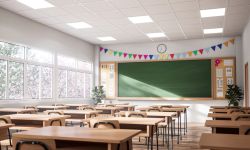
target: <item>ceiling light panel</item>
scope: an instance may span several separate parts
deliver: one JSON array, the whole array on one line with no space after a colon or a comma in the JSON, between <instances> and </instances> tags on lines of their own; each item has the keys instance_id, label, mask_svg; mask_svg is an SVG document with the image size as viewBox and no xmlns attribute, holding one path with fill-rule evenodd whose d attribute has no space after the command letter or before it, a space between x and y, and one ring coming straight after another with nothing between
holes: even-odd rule
<instances>
[{"instance_id":1,"label":"ceiling light panel","mask_svg":"<svg viewBox=\"0 0 250 150\"><path fill-rule=\"evenodd\" d=\"M223 33L223 28L214 28L212 29L204 29L203 32L205 34L210 34Z\"/></svg>"},{"instance_id":2,"label":"ceiling light panel","mask_svg":"<svg viewBox=\"0 0 250 150\"><path fill-rule=\"evenodd\" d=\"M116 39L110 36L105 36L107 37L98 37L97 39L101 40L102 41L115 41Z\"/></svg>"},{"instance_id":3,"label":"ceiling light panel","mask_svg":"<svg viewBox=\"0 0 250 150\"><path fill-rule=\"evenodd\" d=\"M225 8L217 8L219 9L214 9L200 10L201 18L214 17L221 16L225 16Z\"/></svg>"},{"instance_id":4,"label":"ceiling light panel","mask_svg":"<svg viewBox=\"0 0 250 150\"><path fill-rule=\"evenodd\" d=\"M153 22L153 21L150 16L138 16L134 17L128 17L128 18L132 23L137 24L144 23L148 23Z\"/></svg>"},{"instance_id":5,"label":"ceiling light panel","mask_svg":"<svg viewBox=\"0 0 250 150\"><path fill-rule=\"evenodd\" d=\"M153 38L166 37L165 33L159 32L161 33L149 33L145 34L150 38Z\"/></svg>"},{"instance_id":6,"label":"ceiling light panel","mask_svg":"<svg viewBox=\"0 0 250 150\"><path fill-rule=\"evenodd\" d=\"M55 6L45 0L18 0L16 1L25 5L34 9L41 9L55 7Z\"/></svg>"}]
</instances>

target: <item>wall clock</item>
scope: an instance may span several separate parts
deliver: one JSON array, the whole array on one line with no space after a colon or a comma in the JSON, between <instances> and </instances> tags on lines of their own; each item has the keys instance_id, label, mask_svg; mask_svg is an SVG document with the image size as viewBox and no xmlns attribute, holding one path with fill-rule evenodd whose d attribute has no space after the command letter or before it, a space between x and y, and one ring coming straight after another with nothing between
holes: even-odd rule
<instances>
[{"instance_id":1,"label":"wall clock","mask_svg":"<svg viewBox=\"0 0 250 150\"><path fill-rule=\"evenodd\" d=\"M160 53L165 53L167 50L167 45L165 44L159 44L157 47L157 52Z\"/></svg>"}]
</instances>

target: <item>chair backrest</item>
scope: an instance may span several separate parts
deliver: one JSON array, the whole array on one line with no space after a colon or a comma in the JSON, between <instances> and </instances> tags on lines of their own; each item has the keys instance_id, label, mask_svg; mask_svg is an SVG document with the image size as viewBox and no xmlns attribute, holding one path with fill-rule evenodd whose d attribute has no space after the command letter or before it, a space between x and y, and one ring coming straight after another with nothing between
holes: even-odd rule
<instances>
[{"instance_id":1,"label":"chair backrest","mask_svg":"<svg viewBox=\"0 0 250 150\"><path fill-rule=\"evenodd\" d=\"M93 111L96 109L93 107L87 106L89 107L82 107L80 110Z\"/></svg>"},{"instance_id":2,"label":"chair backrest","mask_svg":"<svg viewBox=\"0 0 250 150\"><path fill-rule=\"evenodd\" d=\"M160 106L160 109L169 108L173 107L171 106L173 105L163 105L165 106Z\"/></svg>"},{"instance_id":3,"label":"chair backrest","mask_svg":"<svg viewBox=\"0 0 250 150\"><path fill-rule=\"evenodd\" d=\"M145 112L127 112L126 116L129 117L133 117L142 118L146 118L147 117L147 113Z\"/></svg>"},{"instance_id":4,"label":"chair backrest","mask_svg":"<svg viewBox=\"0 0 250 150\"><path fill-rule=\"evenodd\" d=\"M35 109L36 111L37 107L36 106L28 105L24 106L24 109Z\"/></svg>"},{"instance_id":5,"label":"chair backrest","mask_svg":"<svg viewBox=\"0 0 250 150\"><path fill-rule=\"evenodd\" d=\"M115 129L120 129L120 126L118 121L116 120L105 120L91 119L90 122L90 127L95 128L100 128Z\"/></svg>"},{"instance_id":6,"label":"chair backrest","mask_svg":"<svg viewBox=\"0 0 250 150\"><path fill-rule=\"evenodd\" d=\"M229 109L228 112L228 114L245 114L246 112L244 110L240 109Z\"/></svg>"},{"instance_id":7,"label":"chair backrest","mask_svg":"<svg viewBox=\"0 0 250 150\"><path fill-rule=\"evenodd\" d=\"M65 104L52 104L52 106L65 106Z\"/></svg>"},{"instance_id":8,"label":"chair backrest","mask_svg":"<svg viewBox=\"0 0 250 150\"><path fill-rule=\"evenodd\" d=\"M64 115L63 111L53 110L51 111L46 111L45 110L46 114L51 115Z\"/></svg>"},{"instance_id":9,"label":"chair backrest","mask_svg":"<svg viewBox=\"0 0 250 150\"><path fill-rule=\"evenodd\" d=\"M56 150L56 145L54 140L38 140L34 141L30 140L21 140L17 141L15 145L14 144L15 150L28 150L26 149L35 150Z\"/></svg>"},{"instance_id":10,"label":"chair backrest","mask_svg":"<svg viewBox=\"0 0 250 150\"><path fill-rule=\"evenodd\" d=\"M11 124L12 122L10 118L10 116L0 116L0 124Z\"/></svg>"},{"instance_id":11,"label":"chair backrest","mask_svg":"<svg viewBox=\"0 0 250 150\"><path fill-rule=\"evenodd\" d=\"M50 119L48 123L48 126L65 126L65 119L63 118L57 118L55 119Z\"/></svg>"},{"instance_id":12,"label":"chair backrest","mask_svg":"<svg viewBox=\"0 0 250 150\"><path fill-rule=\"evenodd\" d=\"M239 130L239 134L244 135L250 135L250 126L245 125L241 125L243 126L240 126Z\"/></svg>"},{"instance_id":13,"label":"chair backrest","mask_svg":"<svg viewBox=\"0 0 250 150\"><path fill-rule=\"evenodd\" d=\"M238 114L240 115L236 115L232 117L232 120L237 121L250 121L250 114Z\"/></svg>"},{"instance_id":14,"label":"chair backrest","mask_svg":"<svg viewBox=\"0 0 250 150\"><path fill-rule=\"evenodd\" d=\"M161 112L161 109L157 108L150 108L146 111L151 112Z\"/></svg>"},{"instance_id":15,"label":"chair backrest","mask_svg":"<svg viewBox=\"0 0 250 150\"><path fill-rule=\"evenodd\" d=\"M105 107L115 107L117 105L111 104L106 104Z\"/></svg>"}]
</instances>

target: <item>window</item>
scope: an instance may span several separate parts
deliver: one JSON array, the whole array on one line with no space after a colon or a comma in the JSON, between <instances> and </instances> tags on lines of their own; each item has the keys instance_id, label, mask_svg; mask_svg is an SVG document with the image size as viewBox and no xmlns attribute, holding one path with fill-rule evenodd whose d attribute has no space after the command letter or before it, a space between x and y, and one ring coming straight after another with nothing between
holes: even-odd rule
<instances>
[{"instance_id":1,"label":"window","mask_svg":"<svg viewBox=\"0 0 250 150\"><path fill-rule=\"evenodd\" d=\"M56 58L58 58L58 65L61 66L72 68L76 68L76 60L73 58L60 55Z\"/></svg>"},{"instance_id":2,"label":"window","mask_svg":"<svg viewBox=\"0 0 250 150\"><path fill-rule=\"evenodd\" d=\"M53 55L51 53L47 52L34 49L29 49L31 48L27 49L27 55L26 53L27 60L38 62L42 63L53 64Z\"/></svg>"},{"instance_id":3,"label":"window","mask_svg":"<svg viewBox=\"0 0 250 150\"><path fill-rule=\"evenodd\" d=\"M0 61L0 99L5 99L6 97L6 93L7 77L7 61L1 60Z\"/></svg>"},{"instance_id":4,"label":"window","mask_svg":"<svg viewBox=\"0 0 250 150\"><path fill-rule=\"evenodd\" d=\"M56 56L52 53L36 49L9 43L4 42L0 42L0 57L1 55L0 64L0 100L25 99L52 99L57 97L62 98L89 98L92 84L92 65L90 62L82 61L74 58L61 55ZM54 57L57 57L58 62L56 64L54 61ZM56 97L52 97L54 92L58 92L57 93Z\"/></svg>"},{"instance_id":5,"label":"window","mask_svg":"<svg viewBox=\"0 0 250 150\"><path fill-rule=\"evenodd\" d=\"M8 56L10 57L24 59L24 55L25 47L23 46L21 46L13 44L8 43L0 42L0 55Z\"/></svg>"},{"instance_id":6,"label":"window","mask_svg":"<svg viewBox=\"0 0 250 150\"><path fill-rule=\"evenodd\" d=\"M22 99L23 97L24 85L23 76L23 69L24 67L22 63L12 62L14 61L9 61L8 64L8 93L9 99Z\"/></svg>"},{"instance_id":7,"label":"window","mask_svg":"<svg viewBox=\"0 0 250 150\"><path fill-rule=\"evenodd\" d=\"M82 61L78 61L78 69L81 70L88 71L92 71L92 67L91 63Z\"/></svg>"}]
</instances>

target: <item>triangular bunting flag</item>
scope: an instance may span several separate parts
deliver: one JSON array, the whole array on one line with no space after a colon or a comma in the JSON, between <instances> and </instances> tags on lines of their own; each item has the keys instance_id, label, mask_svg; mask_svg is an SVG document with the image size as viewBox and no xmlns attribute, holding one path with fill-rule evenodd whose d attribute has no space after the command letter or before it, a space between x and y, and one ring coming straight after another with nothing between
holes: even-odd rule
<instances>
[{"instance_id":1,"label":"triangular bunting flag","mask_svg":"<svg viewBox=\"0 0 250 150\"><path fill-rule=\"evenodd\" d=\"M165 58L168 59L169 58L169 54L165 54Z\"/></svg>"},{"instance_id":2,"label":"triangular bunting flag","mask_svg":"<svg viewBox=\"0 0 250 150\"><path fill-rule=\"evenodd\" d=\"M104 49L104 52L107 53L108 51L108 49Z\"/></svg>"},{"instance_id":3,"label":"triangular bunting flag","mask_svg":"<svg viewBox=\"0 0 250 150\"><path fill-rule=\"evenodd\" d=\"M170 54L170 56L173 60L174 57L174 54Z\"/></svg>"},{"instance_id":4,"label":"triangular bunting flag","mask_svg":"<svg viewBox=\"0 0 250 150\"><path fill-rule=\"evenodd\" d=\"M216 46L211 46L211 47L213 50L214 52L216 50Z\"/></svg>"},{"instance_id":5,"label":"triangular bunting flag","mask_svg":"<svg viewBox=\"0 0 250 150\"><path fill-rule=\"evenodd\" d=\"M199 53L202 54L203 54L203 49L199 49Z\"/></svg>"},{"instance_id":6,"label":"triangular bunting flag","mask_svg":"<svg viewBox=\"0 0 250 150\"><path fill-rule=\"evenodd\" d=\"M126 58L127 57L127 53L123 53L124 58Z\"/></svg>"},{"instance_id":7,"label":"triangular bunting flag","mask_svg":"<svg viewBox=\"0 0 250 150\"><path fill-rule=\"evenodd\" d=\"M142 55L140 54L138 56L140 60L142 57Z\"/></svg>"},{"instance_id":8,"label":"triangular bunting flag","mask_svg":"<svg viewBox=\"0 0 250 150\"><path fill-rule=\"evenodd\" d=\"M193 52L194 55L197 55L198 53L197 49L196 51L195 49Z\"/></svg>"},{"instance_id":9,"label":"triangular bunting flag","mask_svg":"<svg viewBox=\"0 0 250 150\"><path fill-rule=\"evenodd\" d=\"M217 46L221 49L222 49L222 44L218 44Z\"/></svg>"},{"instance_id":10,"label":"triangular bunting flag","mask_svg":"<svg viewBox=\"0 0 250 150\"><path fill-rule=\"evenodd\" d=\"M152 59L153 57L153 55L149 55L149 58Z\"/></svg>"},{"instance_id":11,"label":"triangular bunting flag","mask_svg":"<svg viewBox=\"0 0 250 150\"><path fill-rule=\"evenodd\" d=\"M210 47L206 48L204 50L208 53L209 53Z\"/></svg>"},{"instance_id":12,"label":"triangular bunting flag","mask_svg":"<svg viewBox=\"0 0 250 150\"><path fill-rule=\"evenodd\" d=\"M114 51L114 56L116 56L118 52L116 51Z\"/></svg>"},{"instance_id":13,"label":"triangular bunting flag","mask_svg":"<svg viewBox=\"0 0 250 150\"><path fill-rule=\"evenodd\" d=\"M182 53L182 57L185 58L187 54L188 53Z\"/></svg>"},{"instance_id":14,"label":"triangular bunting flag","mask_svg":"<svg viewBox=\"0 0 250 150\"><path fill-rule=\"evenodd\" d=\"M235 40L234 38L232 39L230 39L229 42L233 44L234 44Z\"/></svg>"},{"instance_id":15,"label":"triangular bunting flag","mask_svg":"<svg viewBox=\"0 0 250 150\"><path fill-rule=\"evenodd\" d=\"M227 41L223 43L227 48L228 46L228 41Z\"/></svg>"},{"instance_id":16,"label":"triangular bunting flag","mask_svg":"<svg viewBox=\"0 0 250 150\"><path fill-rule=\"evenodd\" d=\"M160 54L159 57L160 55L160 59L164 59L164 54Z\"/></svg>"},{"instance_id":17,"label":"triangular bunting flag","mask_svg":"<svg viewBox=\"0 0 250 150\"><path fill-rule=\"evenodd\" d=\"M191 51L188 52L189 57L191 57L193 52Z\"/></svg>"},{"instance_id":18,"label":"triangular bunting flag","mask_svg":"<svg viewBox=\"0 0 250 150\"><path fill-rule=\"evenodd\" d=\"M109 55L112 55L113 53L112 49L111 51L110 49L108 52Z\"/></svg>"},{"instance_id":19,"label":"triangular bunting flag","mask_svg":"<svg viewBox=\"0 0 250 150\"><path fill-rule=\"evenodd\" d=\"M176 56L176 58L180 58L181 57L181 53L177 53Z\"/></svg>"},{"instance_id":20,"label":"triangular bunting flag","mask_svg":"<svg viewBox=\"0 0 250 150\"><path fill-rule=\"evenodd\" d=\"M133 57L131 56L134 54L127 54L129 55L129 59Z\"/></svg>"},{"instance_id":21,"label":"triangular bunting flag","mask_svg":"<svg viewBox=\"0 0 250 150\"><path fill-rule=\"evenodd\" d=\"M103 47L100 47L99 49L100 53L103 49Z\"/></svg>"},{"instance_id":22,"label":"triangular bunting flag","mask_svg":"<svg viewBox=\"0 0 250 150\"><path fill-rule=\"evenodd\" d=\"M147 59L148 55L144 55L144 59Z\"/></svg>"},{"instance_id":23,"label":"triangular bunting flag","mask_svg":"<svg viewBox=\"0 0 250 150\"><path fill-rule=\"evenodd\" d=\"M136 59L137 55L138 54L133 54L133 58Z\"/></svg>"},{"instance_id":24,"label":"triangular bunting flag","mask_svg":"<svg viewBox=\"0 0 250 150\"><path fill-rule=\"evenodd\" d=\"M123 52L119 52L119 57L122 56Z\"/></svg>"}]
</instances>

